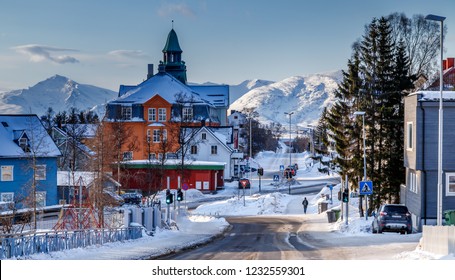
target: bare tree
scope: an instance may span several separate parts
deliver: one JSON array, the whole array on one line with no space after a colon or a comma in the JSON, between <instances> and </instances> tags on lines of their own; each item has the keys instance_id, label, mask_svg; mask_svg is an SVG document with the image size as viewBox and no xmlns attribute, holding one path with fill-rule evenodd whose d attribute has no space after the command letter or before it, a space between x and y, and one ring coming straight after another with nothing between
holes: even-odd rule
<instances>
[{"instance_id":1,"label":"bare tree","mask_svg":"<svg viewBox=\"0 0 455 280\"><path fill-rule=\"evenodd\" d=\"M436 60L435 59L440 49L440 28L439 23L432 21L425 20L424 16L420 14L409 18L403 13L393 13L388 16L388 19L392 28L392 36L397 46L400 41L403 41L405 45L410 64L410 74L416 77L423 73L428 78L433 76L433 75L437 69ZM447 26L445 26L444 33L445 35L447 32Z\"/></svg>"}]
</instances>

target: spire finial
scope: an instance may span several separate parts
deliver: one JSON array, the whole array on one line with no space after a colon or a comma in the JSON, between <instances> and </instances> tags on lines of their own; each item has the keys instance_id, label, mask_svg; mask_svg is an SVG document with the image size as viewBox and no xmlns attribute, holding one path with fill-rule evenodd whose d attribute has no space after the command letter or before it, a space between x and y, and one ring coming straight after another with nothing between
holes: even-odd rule
<instances>
[{"instance_id":1,"label":"spire finial","mask_svg":"<svg viewBox=\"0 0 455 280\"><path fill-rule=\"evenodd\" d=\"M174 27L174 20L172 20L172 30Z\"/></svg>"}]
</instances>

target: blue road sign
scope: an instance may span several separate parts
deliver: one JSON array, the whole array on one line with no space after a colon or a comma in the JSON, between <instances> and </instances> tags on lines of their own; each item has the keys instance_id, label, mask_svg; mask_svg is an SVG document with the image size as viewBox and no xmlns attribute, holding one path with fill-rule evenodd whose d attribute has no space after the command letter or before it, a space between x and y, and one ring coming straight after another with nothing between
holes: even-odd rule
<instances>
[{"instance_id":1,"label":"blue road sign","mask_svg":"<svg viewBox=\"0 0 455 280\"><path fill-rule=\"evenodd\" d=\"M273 177L273 181L278 182L279 180L279 175L274 175Z\"/></svg>"},{"instance_id":2,"label":"blue road sign","mask_svg":"<svg viewBox=\"0 0 455 280\"><path fill-rule=\"evenodd\" d=\"M371 181L363 181L359 182L359 194L362 195L371 195L373 192L373 182Z\"/></svg>"},{"instance_id":3,"label":"blue road sign","mask_svg":"<svg viewBox=\"0 0 455 280\"><path fill-rule=\"evenodd\" d=\"M329 188L332 192L333 188L333 185L328 185Z\"/></svg>"},{"instance_id":4,"label":"blue road sign","mask_svg":"<svg viewBox=\"0 0 455 280\"><path fill-rule=\"evenodd\" d=\"M280 171L284 171L284 165L280 165Z\"/></svg>"}]
</instances>

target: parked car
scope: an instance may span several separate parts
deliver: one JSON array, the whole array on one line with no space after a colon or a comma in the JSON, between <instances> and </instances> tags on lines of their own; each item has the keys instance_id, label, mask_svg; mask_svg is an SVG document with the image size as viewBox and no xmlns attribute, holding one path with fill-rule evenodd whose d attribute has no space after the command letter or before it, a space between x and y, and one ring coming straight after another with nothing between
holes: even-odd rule
<instances>
[{"instance_id":1,"label":"parked car","mask_svg":"<svg viewBox=\"0 0 455 280\"><path fill-rule=\"evenodd\" d=\"M399 232L403 234L406 233L408 234L412 233L412 224L411 215L408 209L405 205L397 204L382 204L378 210L378 213L374 215L374 218L372 224L372 233L393 232Z\"/></svg>"},{"instance_id":2,"label":"parked car","mask_svg":"<svg viewBox=\"0 0 455 280\"><path fill-rule=\"evenodd\" d=\"M241 178L239 181L238 186L239 189L246 188L244 189L249 189L251 186L249 179L245 178Z\"/></svg>"},{"instance_id":3,"label":"parked car","mask_svg":"<svg viewBox=\"0 0 455 280\"><path fill-rule=\"evenodd\" d=\"M120 196L123 198L125 204L140 204L142 200L142 195L138 193L125 193Z\"/></svg>"}]
</instances>

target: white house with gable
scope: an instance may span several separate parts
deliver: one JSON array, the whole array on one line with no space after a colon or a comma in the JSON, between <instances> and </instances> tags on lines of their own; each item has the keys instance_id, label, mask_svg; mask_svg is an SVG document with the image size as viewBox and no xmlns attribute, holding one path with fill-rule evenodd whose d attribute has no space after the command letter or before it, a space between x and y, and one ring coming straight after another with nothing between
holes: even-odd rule
<instances>
[{"instance_id":1,"label":"white house with gable","mask_svg":"<svg viewBox=\"0 0 455 280\"><path fill-rule=\"evenodd\" d=\"M233 126L213 127L204 126L202 127L189 128L191 129L195 129L194 133L190 133L192 139L188 139L190 147L190 152L188 155L191 159L200 161L221 162L225 162L224 176L224 180L230 180L238 178L239 168L239 161L243 159L243 154L236 151L233 147Z\"/></svg>"}]
</instances>

